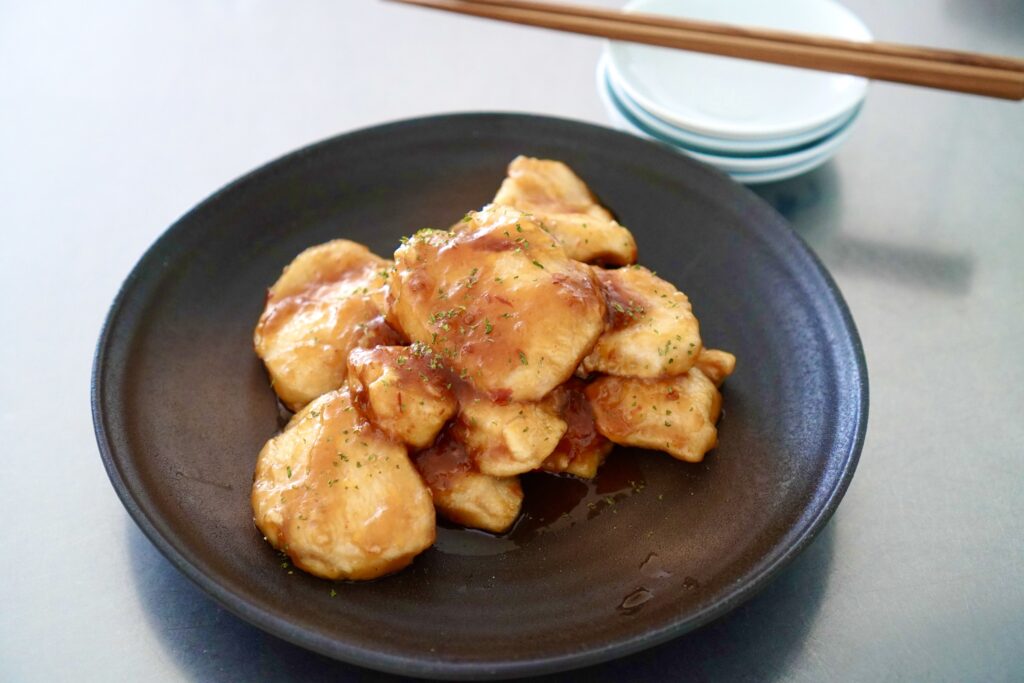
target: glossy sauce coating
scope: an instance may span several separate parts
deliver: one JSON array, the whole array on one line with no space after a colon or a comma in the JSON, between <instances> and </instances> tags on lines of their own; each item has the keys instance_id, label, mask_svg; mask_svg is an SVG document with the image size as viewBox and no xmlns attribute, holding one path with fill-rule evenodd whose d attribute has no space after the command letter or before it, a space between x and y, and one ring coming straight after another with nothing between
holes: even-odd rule
<instances>
[{"instance_id":1,"label":"glossy sauce coating","mask_svg":"<svg viewBox=\"0 0 1024 683\"><path fill-rule=\"evenodd\" d=\"M586 383L578 379L572 379L555 391L560 393L560 415L567 425L567 430L552 452L541 465L541 469L549 472L564 473L586 478L593 478L602 463L613 447L612 443L597 430L593 410L584 392Z\"/></svg>"},{"instance_id":2,"label":"glossy sauce coating","mask_svg":"<svg viewBox=\"0 0 1024 683\"><path fill-rule=\"evenodd\" d=\"M400 337L384 320L384 274L391 263L369 252L364 246L346 240L337 240L305 250L289 265L268 292L266 306L254 332L254 345L258 356L264 361L276 392L284 404L293 410L298 410L315 398L344 384L348 354L354 348L399 343Z\"/></svg>"},{"instance_id":3,"label":"glossy sauce coating","mask_svg":"<svg viewBox=\"0 0 1024 683\"><path fill-rule=\"evenodd\" d=\"M444 425L455 413L458 406L448 372L418 346L378 346L371 349L353 349L348 358L348 380L358 407L369 420L393 437L413 448L423 448L431 444Z\"/></svg>"},{"instance_id":4,"label":"glossy sauce coating","mask_svg":"<svg viewBox=\"0 0 1024 683\"><path fill-rule=\"evenodd\" d=\"M414 458L416 466L430 489L439 512L450 521L470 527L495 532L502 532L509 528L518 516L522 503L523 493L517 477L493 477L478 472L464 445L455 438L453 430L449 428L443 432L432 446L415 454Z\"/></svg>"},{"instance_id":5,"label":"glossy sauce coating","mask_svg":"<svg viewBox=\"0 0 1024 683\"><path fill-rule=\"evenodd\" d=\"M266 443L258 458L251 499L256 524L273 546L286 552L298 568L326 578L369 579L401 569L435 540L435 518L431 495L407 457L406 448L375 428L355 409L347 388L320 396L294 417L283 432Z\"/></svg>"},{"instance_id":6,"label":"glossy sauce coating","mask_svg":"<svg viewBox=\"0 0 1024 683\"><path fill-rule=\"evenodd\" d=\"M604 303L594 274L585 266L567 258L560 244L531 220L511 209L496 208L467 215L465 228L456 233L444 231L421 231L396 251L396 266L390 289L391 317L411 340L422 342L441 355L457 375L496 400L537 401L570 377L604 328Z\"/></svg>"}]
</instances>

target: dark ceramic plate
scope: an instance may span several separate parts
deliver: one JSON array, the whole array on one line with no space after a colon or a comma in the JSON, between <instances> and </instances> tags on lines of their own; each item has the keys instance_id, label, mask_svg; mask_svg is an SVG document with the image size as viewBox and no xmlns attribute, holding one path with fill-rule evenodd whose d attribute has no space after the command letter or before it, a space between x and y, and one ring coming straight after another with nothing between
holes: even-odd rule
<instances>
[{"instance_id":1,"label":"dark ceramic plate","mask_svg":"<svg viewBox=\"0 0 1024 683\"><path fill-rule=\"evenodd\" d=\"M754 195L716 172L654 144L596 126L535 116L468 114L403 121L333 138L272 162L213 195L171 227L144 255L115 299L99 343L93 377L93 411L99 447L112 483L132 517L174 565L237 615L285 639L339 659L393 672L446 677L508 676L571 668L624 655L686 633L746 600L810 541L832 514L852 476L866 430L867 380L863 355L850 314L827 273L782 218ZM333 584L287 569L253 527L248 498L256 453L280 425L275 399L251 345L252 329L262 307L264 290L300 249L340 236L366 243L379 254L390 254L401 236L425 226L446 226L493 196L509 160L519 153L565 160L637 236L642 262L690 294L707 344L735 352L739 369L725 384L719 447L700 465L685 464L658 453L617 448L595 484L535 475L526 476L527 512L506 539L458 529L440 529L438 543L398 575L363 584Z\"/></svg>"}]
</instances>

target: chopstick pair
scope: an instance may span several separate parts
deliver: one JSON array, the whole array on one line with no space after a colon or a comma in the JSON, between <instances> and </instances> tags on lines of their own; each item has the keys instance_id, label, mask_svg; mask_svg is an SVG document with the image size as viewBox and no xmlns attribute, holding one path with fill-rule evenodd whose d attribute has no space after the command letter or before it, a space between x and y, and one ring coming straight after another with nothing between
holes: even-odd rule
<instances>
[{"instance_id":1,"label":"chopstick pair","mask_svg":"<svg viewBox=\"0 0 1024 683\"><path fill-rule=\"evenodd\" d=\"M852 74L868 78L1012 100L1024 100L1024 60L1013 58L876 42L860 42L774 30L749 28L649 14L628 13L598 8L524 0L391 0L397 2L497 20L619 40L831 72Z\"/></svg>"}]
</instances>

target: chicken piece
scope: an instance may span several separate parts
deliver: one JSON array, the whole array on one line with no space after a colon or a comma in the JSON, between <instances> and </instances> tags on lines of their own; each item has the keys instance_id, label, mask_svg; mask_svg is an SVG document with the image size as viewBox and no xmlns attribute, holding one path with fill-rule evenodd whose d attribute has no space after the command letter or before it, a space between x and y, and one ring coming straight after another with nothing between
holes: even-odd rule
<instances>
[{"instance_id":1,"label":"chicken piece","mask_svg":"<svg viewBox=\"0 0 1024 683\"><path fill-rule=\"evenodd\" d=\"M422 230L396 251L396 268L389 284L390 318L412 340L427 344L461 377L499 402L539 400L571 376L580 361L593 346L604 327L604 303L595 274L588 267L568 258L560 244L533 222L512 209L499 207L467 215L464 228L457 233L437 230Z\"/></svg>"},{"instance_id":2,"label":"chicken piece","mask_svg":"<svg viewBox=\"0 0 1024 683\"><path fill-rule=\"evenodd\" d=\"M265 363L274 389L283 403L292 410L298 410L314 398L343 386L346 375L346 362L351 348L401 343L399 336L384 320L386 270L392 263L373 254L361 245L347 240L335 240L306 250L295 258L268 292L266 306L255 329L254 342L256 353Z\"/></svg>"},{"instance_id":3,"label":"chicken piece","mask_svg":"<svg viewBox=\"0 0 1024 683\"><path fill-rule=\"evenodd\" d=\"M456 413L458 405L445 372L431 356L425 346L417 344L412 347L394 346L381 346L371 349L353 349L348 358L348 382L352 393L363 412L377 427L413 448L425 448L431 444L446 422Z\"/></svg>"},{"instance_id":4,"label":"chicken piece","mask_svg":"<svg viewBox=\"0 0 1024 683\"><path fill-rule=\"evenodd\" d=\"M606 376L597 379L586 388L585 393L593 408L597 430L616 444L664 451L678 459L690 462L699 462L717 444L717 431L715 425L721 410L721 396L715 385L702 371L695 367L683 375L658 379L643 379Z\"/></svg>"},{"instance_id":5,"label":"chicken piece","mask_svg":"<svg viewBox=\"0 0 1024 683\"><path fill-rule=\"evenodd\" d=\"M680 375L692 367L702 348L698 322L686 295L642 266L613 270L594 268L602 285L607 305L607 326L591 353L583 360L582 369L584 373L598 372L617 376L647 378Z\"/></svg>"},{"instance_id":6,"label":"chicken piece","mask_svg":"<svg viewBox=\"0 0 1024 683\"><path fill-rule=\"evenodd\" d=\"M452 430L447 430L437 440L433 446L416 454L413 461L430 489L438 512L448 520L464 526L499 533L508 529L519 515L523 498L523 492L517 477L495 477L480 473L475 467L464 447L453 435Z\"/></svg>"},{"instance_id":7,"label":"chicken piece","mask_svg":"<svg viewBox=\"0 0 1024 683\"><path fill-rule=\"evenodd\" d=\"M736 363L736 358L733 354L720 350L703 348L698 356L694 365L718 387L723 383L724 379L733 373Z\"/></svg>"},{"instance_id":8,"label":"chicken piece","mask_svg":"<svg viewBox=\"0 0 1024 683\"><path fill-rule=\"evenodd\" d=\"M554 450L568 428L566 422L559 417L557 408L547 402L514 402L499 404L480 397L462 400L458 418L453 427L454 435L464 445L480 472L497 477L511 476L537 469Z\"/></svg>"},{"instance_id":9,"label":"chicken piece","mask_svg":"<svg viewBox=\"0 0 1024 683\"><path fill-rule=\"evenodd\" d=\"M602 463L613 448L613 443L598 432L595 424L593 411L584 393L585 383L575 378L553 391L559 406L559 414L567 424L567 430L553 451L542 463L540 469L550 472L570 474L585 478L593 478Z\"/></svg>"},{"instance_id":10,"label":"chicken piece","mask_svg":"<svg viewBox=\"0 0 1024 683\"><path fill-rule=\"evenodd\" d=\"M295 566L320 577L331 579L370 579L402 569L435 541L435 513L430 494L408 457L405 448L370 425L354 408L347 387L321 396L293 417L283 432L268 441L258 457L251 497L255 524L274 547L287 553Z\"/></svg>"},{"instance_id":11,"label":"chicken piece","mask_svg":"<svg viewBox=\"0 0 1024 683\"><path fill-rule=\"evenodd\" d=\"M569 257L579 261L602 263L612 265L628 265L636 262L637 246L631 232L614 220L609 211L599 204L587 185L563 162L519 156L510 163L507 176L493 200L494 204L503 204L534 215L541 225L562 243Z\"/></svg>"}]
</instances>

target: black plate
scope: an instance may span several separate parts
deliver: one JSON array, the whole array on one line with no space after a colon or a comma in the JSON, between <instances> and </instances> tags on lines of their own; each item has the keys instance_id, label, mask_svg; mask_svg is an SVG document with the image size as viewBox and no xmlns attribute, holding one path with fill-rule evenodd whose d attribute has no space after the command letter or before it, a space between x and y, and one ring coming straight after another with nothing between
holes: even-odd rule
<instances>
[{"instance_id":1,"label":"black plate","mask_svg":"<svg viewBox=\"0 0 1024 683\"><path fill-rule=\"evenodd\" d=\"M382 670L446 677L507 676L565 669L614 658L681 635L745 601L810 541L831 515L850 481L863 441L867 411L867 371L853 322L831 278L783 219L753 194L714 171L649 142L591 125L535 116L472 114L410 120L351 133L308 147L265 166L216 193L172 226L138 262L112 305L95 358L92 400L99 447L111 481L132 517L170 561L231 611L274 634L330 656ZM253 527L248 498L256 453L278 427L278 411L263 369L252 352L251 335L267 288L293 256L305 247L343 235L388 255L402 236L424 226L446 226L492 197L508 161L519 153L565 160L637 236L642 261L691 295L706 343L736 352L738 372L726 382L719 446L701 465L684 464L657 453L617 449L596 485L532 475L526 480L528 511L511 538L497 539L469 531L441 529L438 544L396 576L368 583L335 585L285 568Z\"/></svg>"}]
</instances>

